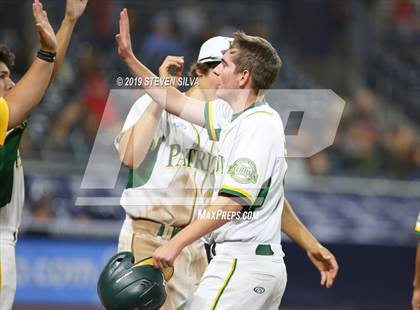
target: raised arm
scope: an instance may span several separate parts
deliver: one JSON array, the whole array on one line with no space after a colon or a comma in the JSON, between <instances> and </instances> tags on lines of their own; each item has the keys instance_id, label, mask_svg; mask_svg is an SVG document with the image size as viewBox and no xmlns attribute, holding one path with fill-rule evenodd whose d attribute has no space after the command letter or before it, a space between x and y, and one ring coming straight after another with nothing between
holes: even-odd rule
<instances>
[{"instance_id":1,"label":"raised arm","mask_svg":"<svg viewBox=\"0 0 420 310\"><path fill-rule=\"evenodd\" d=\"M21 79L4 97L8 104L9 108L9 119L8 130L15 127L24 121L33 108L39 103L45 92L49 84L54 65L53 59L50 59L52 62L36 58L30 68ZM47 14L43 9L42 5L39 0L35 0L33 4L33 14L37 33L42 50L48 53L55 53L57 46L56 36L48 20Z\"/></svg>"},{"instance_id":2,"label":"raised arm","mask_svg":"<svg viewBox=\"0 0 420 310\"><path fill-rule=\"evenodd\" d=\"M142 163L149 149L160 120L163 110L161 106L154 101L152 101L135 124L121 134L118 150L122 163L131 169L136 168ZM159 69L159 74L161 78L170 77L170 71L174 66L176 69L176 77L179 77L182 73L184 61L182 57L171 56L167 56Z\"/></svg>"},{"instance_id":3,"label":"raised arm","mask_svg":"<svg viewBox=\"0 0 420 310\"><path fill-rule=\"evenodd\" d=\"M188 121L204 127L205 122L204 115L205 102L200 101L184 95L174 87L168 86L164 86L154 74L136 58L132 50L130 34L129 21L127 9L124 9L120 14L120 19L119 24L120 32L116 36L116 40L118 44L118 53L121 59L125 62L132 74L142 79L142 85L151 98L167 111Z\"/></svg>"},{"instance_id":4,"label":"raised arm","mask_svg":"<svg viewBox=\"0 0 420 310\"><path fill-rule=\"evenodd\" d=\"M65 15L62 22L60 27L56 35L57 41L57 53L53 73L50 80L50 85L55 77L63 61L67 51L73 31L77 21L85 11L88 1L89 0L66 0L66 6Z\"/></svg>"},{"instance_id":5,"label":"raised arm","mask_svg":"<svg viewBox=\"0 0 420 310\"><path fill-rule=\"evenodd\" d=\"M281 230L291 239L306 251L309 258L314 265L320 272L321 276L321 280L320 284L324 285L328 288L332 286L339 269L337 262L333 254L329 250L322 246L319 242L311 233L299 219L293 210L287 199L285 199L281 220Z\"/></svg>"},{"instance_id":6,"label":"raised arm","mask_svg":"<svg viewBox=\"0 0 420 310\"><path fill-rule=\"evenodd\" d=\"M42 5L39 0L35 0L33 4L33 13L36 29L41 46L41 50L50 53L57 53L54 60L51 56L50 62L36 58L32 65L19 82L4 96L9 106L9 120L8 129L14 128L25 120L33 109L38 105L55 76L58 71L66 53L75 24L77 20L85 10L88 0L67 0L65 16L56 37L48 19L47 13L43 9Z\"/></svg>"}]
</instances>

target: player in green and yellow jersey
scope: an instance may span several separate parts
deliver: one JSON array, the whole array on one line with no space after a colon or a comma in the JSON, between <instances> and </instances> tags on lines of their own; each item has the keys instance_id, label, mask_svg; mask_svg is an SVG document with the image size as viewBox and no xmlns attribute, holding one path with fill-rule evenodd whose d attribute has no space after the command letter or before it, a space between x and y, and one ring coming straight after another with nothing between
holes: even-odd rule
<instances>
[{"instance_id":1,"label":"player in green and yellow jersey","mask_svg":"<svg viewBox=\"0 0 420 310\"><path fill-rule=\"evenodd\" d=\"M35 0L33 4L33 14L35 21L35 26L41 47L32 65L19 82L15 84L12 80L10 74L14 61L14 56L5 45L0 45L0 180L1 185L0 190L0 309L7 310L12 308L16 287L15 244L24 202L24 190L23 171L18 151L20 140L26 126L26 119L33 108L37 106L53 79L66 53L75 24L77 20L85 10L88 0L67 0L65 17L56 36L48 20L47 14L44 10L39 0Z\"/></svg>"}]
</instances>

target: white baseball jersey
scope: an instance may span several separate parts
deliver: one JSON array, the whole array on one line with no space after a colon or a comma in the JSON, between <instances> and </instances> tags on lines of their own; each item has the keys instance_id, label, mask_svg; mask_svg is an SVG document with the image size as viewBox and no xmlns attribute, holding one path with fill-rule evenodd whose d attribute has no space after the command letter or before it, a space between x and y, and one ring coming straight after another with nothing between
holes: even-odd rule
<instances>
[{"instance_id":1,"label":"white baseball jersey","mask_svg":"<svg viewBox=\"0 0 420 310\"><path fill-rule=\"evenodd\" d=\"M161 119L155 134L153 142L145 159L138 168L130 171L129 182L121 197L121 204L127 213L133 217L147 219L173 226L183 226L189 224L195 217L201 206L209 204L213 193L215 174L221 174L224 163L222 157L217 156L217 143L208 139L205 128L194 125L180 118L163 111ZM152 101L148 95L144 95L136 101L129 113L121 133L116 140L117 148L122 133L134 125ZM141 139L141 133L138 133L137 139Z\"/></svg>"},{"instance_id":2,"label":"white baseball jersey","mask_svg":"<svg viewBox=\"0 0 420 310\"><path fill-rule=\"evenodd\" d=\"M420 236L420 211L417 218L415 230L417 235Z\"/></svg>"},{"instance_id":3,"label":"white baseball jersey","mask_svg":"<svg viewBox=\"0 0 420 310\"><path fill-rule=\"evenodd\" d=\"M18 149L21 138L26 125L25 123L7 132L9 117L8 107L6 101L0 97L0 196L0 309L11 309L13 303L16 287L15 247L17 233L21 220L22 211L24 203L24 176Z\"/></svg>"},{"instance_id":4,"label":"white baseball jersey","mask_svg":"<svg viewBox=\"0 0 420 310\"><path fill-rule=\"evenodd\" d=\"M206 104L205 112L206 126L211 139L219 141L219 155L225 163L223 170L223 175L217 175L216 180L217 195L226 195L241 200L245 206L245 211L250 210L254 211L252 220L236 219L228 222L224 225L211 233L205 238L208 243L217 243L233 241L261 243L279 243L281 237L278 225L282 211L284 199L284 189L283 185L287 166L285 158L285 139L282 121L278 113L269 106L264 100L254 103L242 112L231 115L230 109L225 102L217 100Z\"/></svg>"}]
</instances>

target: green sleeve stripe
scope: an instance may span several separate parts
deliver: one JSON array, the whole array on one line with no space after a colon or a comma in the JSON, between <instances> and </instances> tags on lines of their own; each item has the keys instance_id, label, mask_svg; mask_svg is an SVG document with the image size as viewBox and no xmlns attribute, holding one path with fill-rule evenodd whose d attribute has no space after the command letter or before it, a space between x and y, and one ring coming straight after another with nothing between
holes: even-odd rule
<instances>
[{"instance_id":1,"label":"green sleeve stripe","mask_svg":"<svg viewBox=\"0 0 420 310\"><path fill-rule=\"evenodd\" d=\"M227 277L223 283L221 288L220 288L218 293L216 296L215 300L214 300L210 309L213 310L215 309L219 300L233 275L235 271L237 262L237 259L235 258L232 263L230 271Z\"/></svg>"},{"instance_id":2,"label":"green sleeve stripe","mask_svg":"<svg viewBox=\"0 0 420 310\"><path fill-rule=\"evenodd\" d=\"M221 188L218 195L221 196L237 197L238 198L243 202L243 206L252 206L253 204L252 200L251 200L245 195L237 191L230 189L225 188Z\"/></svg>"},{"instance_id":3,"label":"green sleeve stripe","mask_svg":"<svg viewBox=\"0 0 420 310\"><path fill-rule=\"evenodd\" d=\"M271 183L271 176L269 179L264 182L261 188L259 194L258 192L257 198L254 203L253 208L257 208L261 207L264 203L270 189Z\"/></svg>"},{"instance_id":4,"label":"green sleeve stripe","mask_svg":"<svg viewBox=\"0 0 420 310\"><path fill-rule=\"evenodd\" d=\"M204 111L205 117L205 127L207 131L209 138L211 139L210 121L209 118L209 102L206 102Z\"/></svg>"},{"instance_id":5,"label":"green sleeve stripe","mask_svg":"<svg viewBox=\"0 0 420 310\"><path fill-rule=\"evenodd\" d=\"M214 121L213 108L213 104L210 100L210 102L206 102L205 107L205 126L210 139L214 141L219 141L220 130L219 128L219 134L217 134L217 130L214 127Z\"/></svg>"},{"instance_id":6,"label":"green sleeve stripe","mask_svg":"<svg viewBox=\"0 0 420 310\"><path fill-rule=\"evenodd\" d=\"M220 139L220 137L221 129L215 129L215 132L217 140L218 142Z\"/></svg>"},{"instance_id":7,"label":"green sleeve stripe","mask_svg":"<svg viewBox=\"0 0 420 310\"><path fill-rule=\"evenodd\" d=\"M271 184L271 177L263 183L261 188L255 200L253 202L253 198L250 194L243 190L226 185L223 185L219 191L219 196L233 196L239 198L242 202L243 207L244 205L244 211L253 211L257 208L261 208L264 203L269 192Z\"/></svg>"}]
</instances>

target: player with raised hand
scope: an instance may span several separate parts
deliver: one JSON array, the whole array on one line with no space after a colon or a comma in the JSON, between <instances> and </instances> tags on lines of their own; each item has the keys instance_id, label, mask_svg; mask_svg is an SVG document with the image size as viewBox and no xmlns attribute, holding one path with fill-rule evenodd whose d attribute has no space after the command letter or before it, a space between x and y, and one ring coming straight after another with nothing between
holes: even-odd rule
<instances>
[{"instance_id":1,"label":"player with raised hand","mask_svg":"<svg viewBox=\"0 0 420 310\"><path fill-rule=\"evenodd\" d=\"M75 23L85 10L88 0L67 0L65 15L57 35L55 34L49 22L47 14L39 0L35 0L32 7L35 26L41 47L36 58L30 68L16 84L11 80L10 73L13 66L14 56L5 45L0 45L0 177L1 181L0 194L0 266L1 270L0 289L0 309L5 310L12 308L16 287L15 246L24 203L24 192L23 171L18 149L21 137L26 126L25 121L32 109L38 105L59 68L63 60L68 47Z\"/></svg>"},{"instance_id":2,"label":"player with raised hand","mask_svg":"<svg viewBox=\"0 0 420 310\"><path fill-rule=\"evenodd\" d=\"M151 256L157 248L166 243L182 229L197 217L197 212L205 205L209 205L214 184L214 170L207 162L217 162L217 143L209 140L205 129L166 112L147 95L143 95L135 102L128 115L122 131L116 139L116 145L122 162L130 168L128 184L121 197L121 204L127 214L119 238L118 251L132 251L136 262ZM195 290L207 265L207 257L202 240L198 240L183 250L175 263L173 276L166 286L167 298L161 309L183 309ZM218 80L213 70L220 62L223 50L229 47L230 38L216 37L204 42L197 61L191 68L191 74L198 79L198 83L186 92L186 96L206 100L214 100ZM168 56L159 69L160 78L171 78L170 73L175 67L175 76L180 77L184 63L183 57ZM206 58L210 54L212 58Z\"/></svg>"},{"instance_id":3,"label":"player with raised hand","mask_svg":"<svg viewBox=\"0 0 420 310\"><path fill-rule=\"evenodd\" d=\"M282 211L275 203L276 199L283 201L281 180L286 168L283 146L274 144L257 147L255 141L235 140L234 134L224 140L219 138L223 131L224 123L231 131L240 128L240 121L233 125L236 119L247 118L251 113L272 115L272 119L264 119L273 127L271 131L265 128L267 133L276 134L277 141L284 141L280 117L263 101L254 102L259 99L258 92L264 86L268 86L274 81L276 68L280 66L278 57L269 43L260 38L236 34L237 48L229 49L230 56L221 60L225 69L219 68L218 74L222 83L219 92L230 104L236 113L230 123L227 119L233 116L223 106L210 102L206 104L200 101L185 97L175 89L155 85L151 88L145 87L150 96L168 111L200 125L205 124L211 138L221 141L219 155L228 159L228 167L230 162L231 149L237 149L233 153L235 158L242 154L250 154L248 147L256 152L263 150L267 152L267 146L272 146L273 152L260 154L259 158L254 157L258 165L248 158L238 158L230 165L229 170L219 182L219 195L207 211L214 212L219 210L236 212L246 209L263 210L262 205L268 201L268 206L260 214L265 218L270 209L274 209L276 214ZM214 307L219 301L220 297L237 266L237 260L233 259L231 265L225 266L218 255L219 243L222 255L237 253L254 259L258 256L274 256L271 261L265 260L266 264L274 263L271 267L263 269L279 281L278 286L269 286L271 301L264 298L252 302L244 297L247 293L239 288L230 293L231 297L239 297L238 292L243 291L239 303L258 307L278 307L285 285L285 271L282 261L282 250L273 241L268 244L255 244L246 241L265 239L269 241L277 240L276 231L265 231L266 239L259 233L263 225L271 226L266 223L253 224L247 234L234 236L228 233L244 229L247 223L234 223L219 219L213 220L199 219L184 229L168 243L154 253L155 265L161 268L170 267L182 248L198 238L212 231L209 240L217 243L216 256L209 267L193 300L191 307L204 306ZM274 61L274 69L267 77L267 82L253 76L249 70L244 70L241 75L234 70L235 63L241 55L235 58L231 55L243 52L250 59L255 59L251 51L246 48L247 44L254 45L264 50L263 55L268 61ZM118 44L118 53L133 73L142 78L153 78L153 74L135 58L131 48L127 11L123 10L120 17L120 32L116 37ZM309 257L321 272L321 284L331 286L338 269L335 259L331 253L317 243L313 243L313 252L308 251ZM273 174L275 185L271 188L281 188L280 196L276 198L276 192L271 191L271 197L266 199L272 180L271 175L262 185L257 197L254 186L249 187L248 191L226 184L230 182L236 185L253 183L257 177L256 166L261 167L264 177ZM250 94L244 108L238 97L238 93L229 91L229 87L248 90ZM251 133L260 132L262 137L268 139L259 131L263 124L256 125L254 117L248 128L242 129ZM236 280L251 285L255 282L252 276L248 278L239 276ZM235 304L229 304L226 297L222 307L238 306L238 298L229 298L235 300ZM219 269L226 269L228 276L225 280L221 279ZM294 232L301 245L308 246L298 237L303 230ZM266 167L267 160L261 160L270 155L271 169ZM242 260L240 269L245 268L246 263ZM291 224L294 213L286 222ZM282 263L276 269L274 261ZM233 238L237 242L233 244L229 241ZM259 83L257 87L252 86L255 82ZM215 299L210 304L212 295ZM243 175L244 170L248 175Z\"/></svg>"},{"instance_id":4,"label":"player with raised hand","mask_svg":"<svg viewBox=\"0 0 420 310\"><path fill-rule=\"evenodd\" d=\"M13 65L14 56L5 45L1 46L2 53L1 66L1 84L0 93L2 109L2 120L0 124L1 129L4 142L5 130L11 129L21 124L26 118L32 109L39 103L49 84L54 67L54 63L56 55L57 42L55 34L48 20L47 14L43 9L42 5L38 0L33 3L33 14L35 22L35 26L41 46L38 56L34 61L32 65L19 82L15 85L10 76L10 71Z\"/></svg>"},{"instance_id":5,"label":"player with raised hand","mask_svg":"<svg viewBox=\"0 0 420 310\"><path fill-rule=\"evenodd\" d=\"M192 142L186 143L185 137L191 136L193 129L199 134L199 144L194 145L196 152L212 152L212 156L216 156L217 148L217 142L209 141L207 133L203 133L203 128L190 123L166 112L154 101L147 94L136 101L127 117L122 131L116 140L116 144L121 160L130 170L130 184L124 192L121 203L126 212L126 219L121 230L119 241L119 251L133 251L137 260L151 255L150 251L145 251L145 246L142 242L151 243L157 236L153 235L148 238L139 239L133 244L133 237L137 232L133 232L133 218L141 218L150 222L142 225L157 226L175 224L165 220L164 214L173 212L171 220L176 219L178 227L167 228L178 230L191 220L190 214L197 204L190 203L191 210L185 209L188 221L182 221L182 214L175 215L173 206L167 206L153 215L149 212L153 209L153 201L149 202L147 209L137 203L136 196L144 196L144 189L148 187L155 188L159 186L165 188L166 198L168 194L178 197L186 194L175 190L177 184L174 174L181 172L193 179L194 183L206 188L194 188L198 199L206 200L206 190L215 185L211 183L205 184L200 180L200 169L195 173L188 167L179 166L178 172L171 167L167 167L167 163L171 161L171 157L173 145L178 145L181 155L192 147ZM295 214L287 199L285 199L282 219L281 230L306 251L310 260L319 271L321 275L321 284L331 288L338 271L338 265L333 254L319 243L317 239L310 233ZM228 43L231 39L223 37L214 37L203 43L197 60L190 70L190 74L198 78L198 83L185 93L192 98L211 100L215 98L216 89L219 83L213 71L214 67L219 64L222 56L222 51L229 47ZM135 171L139 172L150 163L144 158L152 152L157 153L153 170L146 184L141 184L137 187L133 185ZM168 77L172 67L176 67L176 76L180 77L184 61L182 57L168 56L159 69L160 78ZM172 292L176 293L183 286L176 283L177 272L174 278L168 284L170 301ZM170 128L167 132L172 137L163 140L159 145L155 143L163 133L163 128ZM158 193L154 191L152 196L162 197L164 193ZM143 249L142 255L134 250L133 246L138 249ZM168 184L162 184L162 179L168 179ZM149 229L142 234L150 234ZM209 176L208 181L215 179ZM162 206L162 201L156 204ZM178 260L178 264L184 265Z\"/></svg>"}]
</instances>

